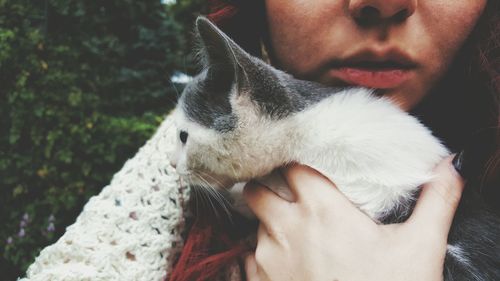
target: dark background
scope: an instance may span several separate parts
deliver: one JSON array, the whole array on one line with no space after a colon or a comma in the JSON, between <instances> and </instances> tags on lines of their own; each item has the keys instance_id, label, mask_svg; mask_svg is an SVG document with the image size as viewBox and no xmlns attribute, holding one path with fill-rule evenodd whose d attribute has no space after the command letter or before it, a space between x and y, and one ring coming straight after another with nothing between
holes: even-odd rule
<instances>
[{"instance_id":1,"label":"dark background","mask_svg":"<svg viewBox=\"0 0 500 281\"><path fill-rule=\"evenodd\" d=\"M0 0L0 254L0 280L14 280L23 274L42 248L55 242L74 221L89 197L96 194L108 184L113 174L142 146L173 107L182 85L173 83L170 79L177 71L192 74L196 71L191 54L191 31L195 16L206 11L206 0L182 0L162 2L158 0L108 0L98 1L64 0Z\"/></svg>"}]
</instances>

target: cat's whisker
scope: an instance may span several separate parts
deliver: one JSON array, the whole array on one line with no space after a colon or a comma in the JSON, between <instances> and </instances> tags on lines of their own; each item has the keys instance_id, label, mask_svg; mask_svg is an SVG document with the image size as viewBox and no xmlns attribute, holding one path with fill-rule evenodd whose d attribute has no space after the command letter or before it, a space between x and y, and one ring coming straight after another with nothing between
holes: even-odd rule
<instances>
[{"instance_id":1,"label":"cat's whisker","mask_svg":"<svg viewBox=\"0 0 500 281\"><path fill-rule=\"evenodd\" d=\"M231 213L228 208L227 206L229 204L225 202L226 199L221 196L216 190L212 188L208 188L208 193L212 195L212 196L219 204L224 212L231 221L232 216Z\"/></svg>"},{"instance_id":2,"label":"cat's whisker","mask_svg":"<svg viewBox=\"0 0 500 281\"><path fill-rule=\"evenodd\" d=\"M195 216L199 215L200 206L198 205L203 204L203 195L205 195L200 192L200 189L198 185L194 184L190 177L182 177L181 175L180 179L180 183L182 186L182 181L184 180L185 181L185 185L192 191L191 198L195 197L195 208L194 212Z\"/></svg>"},{"instance_id":3,"label":"cat's whisker","mask_svg":"<svg viewBox=\"0 0 500 281\"><path fill-rule=\"evenodd\" d=\"M195 197L196 203L195 211L195 215L198 216L200 215L200 210L202 210L206 208L207 207L211 207L218 218L218 214L216 209L212 202L210 197L206 192L207 187L201 186L200 186L199 182L198 184L194 184L192 180L187 180L187 183L190 187L193 192L193 196Z\"/></svg>"},{"instance_id":4,"label":"cat's whisker","mask_svg":"<svg viewBox=\"0 0 500 281\"><path fill-rule=\"evenodd\" d=\"M231 209L231 203L222 192L221 192L216 189L212 189L208 192L211 192L218 200L220 204L224 209L228 215L229 216L231 216L231 212L228 210Z\"/></svg>"},{"instance_id":5,"label":"cat's whisker","mask_svg":"<svg viewBox=\"0 0 500 281\"><path fill-rule=\"evenodd\" d=\"M207 184L209 184L213 192L217 195L222 199L223 199L225 203L229 205L231 204L229 200L219 191L219 189L214 187L210 184L208 182L204 177L207 177L214 182L220 186L221 188L224 187L224 184L217 179L211 175L207 173L200 171L198 172L202 174L200 175Z\"/></svg>"},{"instance_id":6,"label":"cat's whisker","mask_svg":"<svg viewBox=\"0 0 500 281\"><path fill-rule=\"evenodd\" d=\"M228 204L230 207L230 204L228 200L215 188L201 175L197 175L197 177L201 180L207 185L206 190L217 202L219 205L227 215L230 220L231 220L231 212L229 211ZM211 175L205 174L206 176L210 176Z\"/></svg>"},{"instance_id":7,"label":"cat's whisker","mask_svg":"<svg viewBox=\"0 0 500 281\"><path fill-rule=\"evenodd\" d=\"M221 181L217 179L213 176L205 172L201 171L197 172L200 173L202 177L207 177L211 180L213 181L221 187L225 187L224 186ZM212 185L212 188L216 191L220 193L216 187L215 189ZM224 197L223 197L227 203L231 203Z\"/></svg>"},{"instance_id":8,"label":"cat's whisker","mask_svg":"<svg viewBox=\"0 0 500 281\"><path fill-rule=\"evenodd\" d=\"M218 188L214 188L213 186L210 186L208 190L209 193L213 195L223 209L227 215L230 221L232 221L232 215L230 210L232 205L231 203ZM203 175L208 177L215 181L218 185L222 187L222 183L209 174L203 173ZM202 177L205 181L206 181L206 179Z\"/></svg>"},{"instance_id":9,"label":"cat's whisker","mask_svg":"<svg viewBox=\"0 0 500 281\"><path fill-rule=\"evenodd\" d=\"M208 202L211 206L213 210L215 215L219 218L220 216L218 211L214 204L213 205L212 197L209 192L211 188L206 180L199 175L193 175L200 180L202 185L203 189L201 190L204 197Z\"/></svg>"},{"instance_id":10,"label":"cat's whisker","mask_svg":"<svg viewBox=\"0 0 500 281\"><path fill-rule=\"evenodd\" d=\"M195 210L194 210L196 215L200 214L199 213L199 192L197 186L191 186L192 193L192 197L194 197L195 203Z\"/></svg>"},{"instance_id":11,"label":"cat's whisker","mask_svg":"<svg viewBox=\"0 0 500 281\"><path fill-rule=\"evenodd\" d=\"M236 178L238 178L236 171L235 167L234 169L234 165L232 162L230 166L233 173L233 177Z\"/></svg>"}]
</instances>

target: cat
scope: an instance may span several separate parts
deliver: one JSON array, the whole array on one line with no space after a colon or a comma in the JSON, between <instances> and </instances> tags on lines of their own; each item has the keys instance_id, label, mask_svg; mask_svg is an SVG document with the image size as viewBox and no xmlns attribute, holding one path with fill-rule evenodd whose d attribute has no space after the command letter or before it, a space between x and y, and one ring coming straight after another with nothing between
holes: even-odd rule
<instances>
[{"instance_id":1,"label":"cat","mask_svg":"<svg viewBox=\"0 0 500 281\"><path fill-rule=\"evenodd\" d=\"M178 130L176 149L170 159L181 177L191 184L212 188L229 189L236 183L264 177L273 173L275 169L290 163L299 163L312 167L330 179L345 196L376 222L387 223L404 221L410 214L421 185L432 179L432 171L436 164L450 154L447 148L418 120L400 109L388 99L374 94L371 90L357 87L333 88L313 82L299 80L284 72L276 69L246 52L206 18L200 17L196 22L195 32L201 45L200 55L203 71L186 86L173 113L173 118ZM450 233L444 275L446 280L500 280L500 219L478 207L478 201L471 194L472 199L462 200Z\"/></svg>"}]
</instances>

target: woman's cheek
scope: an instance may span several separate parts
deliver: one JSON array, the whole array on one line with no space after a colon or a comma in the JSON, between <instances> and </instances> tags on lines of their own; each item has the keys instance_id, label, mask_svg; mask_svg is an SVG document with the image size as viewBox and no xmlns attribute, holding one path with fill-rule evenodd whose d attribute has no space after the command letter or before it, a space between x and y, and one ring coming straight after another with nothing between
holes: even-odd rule
<instances>
[{"instance_id":1,"label":"woman's cheek","mask_svg":"<svg viewBox=\"0 0 500 281\"><path fill-rule=\"evenodd\" d=\"M421 13L420 13L423 29L421 30L427 34L419 34L422 36L430 36L429 41L433 43L426 47L429 50L421 52L429 54L427 61L428 64L438 76L447 70L448 67L469 36L479 19L486 5L486 0L456 0L452 3L447 0L442 0L435 3L432 1L421 1L420 4Z\"/></svg>"}]
</instances>

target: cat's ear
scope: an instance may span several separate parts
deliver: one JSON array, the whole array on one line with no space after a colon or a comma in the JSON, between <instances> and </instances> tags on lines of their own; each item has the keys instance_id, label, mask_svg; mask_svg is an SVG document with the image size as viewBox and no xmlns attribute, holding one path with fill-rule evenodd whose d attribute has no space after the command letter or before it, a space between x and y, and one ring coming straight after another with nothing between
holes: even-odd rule
<instances>
[{"instance_id":1,"label":"cat's ear","mask_svg":"<svg viewBox=\"0 0 500 281\"><path fill-rule=\"evenodd\" d=\"M207 68L207 78L211 84L221 87L227 90L235 83L242 82L237 80L242 79L241 75L244 70L242 69L243 65L247 65L250 60L250 55L248 54L217 27L207 19L203 17L198 17L196 21L196 35L198 36L201 46L201 56L204 67Z\"/></svg>"}]
</instances>

